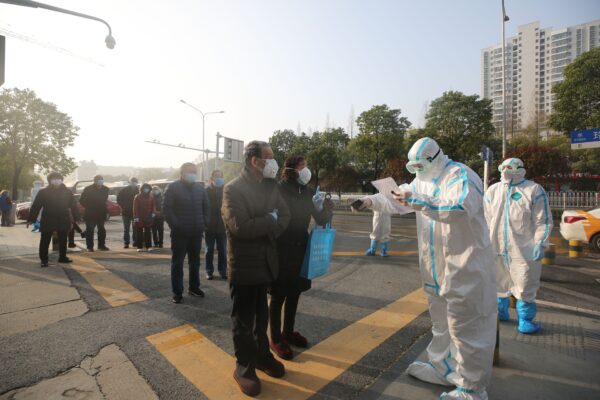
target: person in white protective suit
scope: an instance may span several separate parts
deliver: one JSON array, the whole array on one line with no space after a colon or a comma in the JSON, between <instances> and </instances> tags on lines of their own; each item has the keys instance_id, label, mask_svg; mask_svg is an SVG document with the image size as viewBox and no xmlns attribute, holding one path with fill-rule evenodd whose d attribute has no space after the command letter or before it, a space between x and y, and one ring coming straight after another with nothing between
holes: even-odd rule
<instances>
[{"instance_id":1,"label":"person in white protective suit","mask_svg":"<svg viewBox=\"0 0 600 400\"><path fill-rule=\"evenodd\" d=\"M441 385L456 386L455 390L441 395L440 399L487 399L486 387L490 381L496 336L497 315L496 306L496 287L493 255L483 209L483 197L482 182L478 175L465 165L449 159L432 138L422 138L413 145L408 154L407 170L417 176L410 185L404 184L393 197L416 211L420 270L429 306L433 338L427 349L428 363L414 362L407 369L408 374L420 380ZM391 201L379 194L363 198L363 205L378 210L389 209Z\"/></svg>"},{"instance_id":2,"label":"person in white protective suit","mask_svg":"<svg viewBox=\"0 0 600 400\"><path fill-rule=\"evenodd\" d=\"M509 320L509 298L511 291L517 300L518 331L525 334L536 333L540 328L539 322L533 322L537 312L535 300L537 291L540 285L541 269L541 261L552 227L552 216L545 191L541 186L525 178L526 171L523 162L517 158L509 158L500 165L501 181L491 186L484 195L485 214L489 225L491 240L496 259L496 273L498 289L498 318L503 321Z\"/></svg>"},{"instance_id":3,"label":"person in white protective suit","mask_svg":"<svg viewBox=\"0 0 600 400\"><path fill-rule=\"evenodd\" d=\"M373 219L372 223L373 227L373 231L370 235L371 242L370 246L364 254L368 256L375 256L377 248L381 243L381 251L380 253L381 257L388 257L388 242L390 238L391 230L391 213L383 211L374 211Z\"/></svg>"}]
</instances>

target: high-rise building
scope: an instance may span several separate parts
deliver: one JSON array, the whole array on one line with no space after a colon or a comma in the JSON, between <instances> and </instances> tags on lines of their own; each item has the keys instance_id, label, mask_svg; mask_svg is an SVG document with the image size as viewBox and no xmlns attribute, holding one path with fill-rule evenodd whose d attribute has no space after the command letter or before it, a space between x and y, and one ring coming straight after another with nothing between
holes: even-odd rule
<instances>
[{"instance_id":1,"label":"high-rise building","mask_svg":"<svg viewBox=\"0 0 600 400\"><path fill-rule=\"evenodd\" d=\"M506 78L506 103L507 135L508 137L530 126L534 127L542 137L551 133L546 126L547 117L551 114L555 97L552 93L552 87L563 80L565 67L581 54L592 49L600 47L600 19L586 23L564 28L540 28L538 21L518 27L518 35L507 38L505 44ZM481 56L481 96L493 100L493 122L498 130L502 130L503 120L502 72L502 44L482 49Z\"/></svg>"}]
</instances>

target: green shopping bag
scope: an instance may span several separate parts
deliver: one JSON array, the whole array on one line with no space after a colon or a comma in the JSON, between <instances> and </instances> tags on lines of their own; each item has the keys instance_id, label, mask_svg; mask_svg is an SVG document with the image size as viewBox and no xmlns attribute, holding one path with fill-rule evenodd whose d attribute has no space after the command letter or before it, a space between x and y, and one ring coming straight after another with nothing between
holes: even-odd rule
<instances>
[{"instance_id":1,"label":"green shopping bag","mask_svg":"<svg viewBox=\"0 0 600 400\"><path fill-rule=\"evenodd\" d=\"M325 228L316 227L311 231L304 258L302 267L300 273L301 276L307 279L313 279L328 273L330 263L336 234L336 230L331 228L331 224L327 224Z\"/></svg>"}]
</instances>

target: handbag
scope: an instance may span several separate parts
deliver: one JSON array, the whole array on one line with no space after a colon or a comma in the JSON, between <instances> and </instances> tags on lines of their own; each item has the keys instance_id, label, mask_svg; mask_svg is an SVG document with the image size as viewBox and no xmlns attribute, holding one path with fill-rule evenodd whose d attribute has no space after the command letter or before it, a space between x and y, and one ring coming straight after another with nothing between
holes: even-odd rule
<instances>
[{"instance_id":1,"label":"handbag","mask_svg":"<svg viewBox=\"0 0 600 400\"><path fill-rule=\"evenodd\" d=\"M324 275L328 272L330 263L336 234L336 230L332 228L329 223L323 228L316 227L311 231L306 249L305 255L300 273L300 276L310 280Z\"/></svg>"}]
</instances>

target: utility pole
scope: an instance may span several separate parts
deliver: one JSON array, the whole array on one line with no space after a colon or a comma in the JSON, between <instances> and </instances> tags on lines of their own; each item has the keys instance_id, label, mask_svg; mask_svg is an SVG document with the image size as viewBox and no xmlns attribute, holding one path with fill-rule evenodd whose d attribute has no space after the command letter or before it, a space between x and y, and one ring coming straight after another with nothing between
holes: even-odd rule
<instances>
[{"instance_id":1,"label":"utility pole","mask_svg":"<svg viewBox=\"0 0 600 400\"><path fill-rule=\"evenodd\" d=\"M506 118L507 113L506 112L506 67L505 38L505 22L509 21L509 17L507 16L505 11L504 0L501 0L502 10L502 86L503 108L503 116L502 139L502 158L505 159L506 155L506 127L507 123Z\"/></svg>"}]
</instances>

